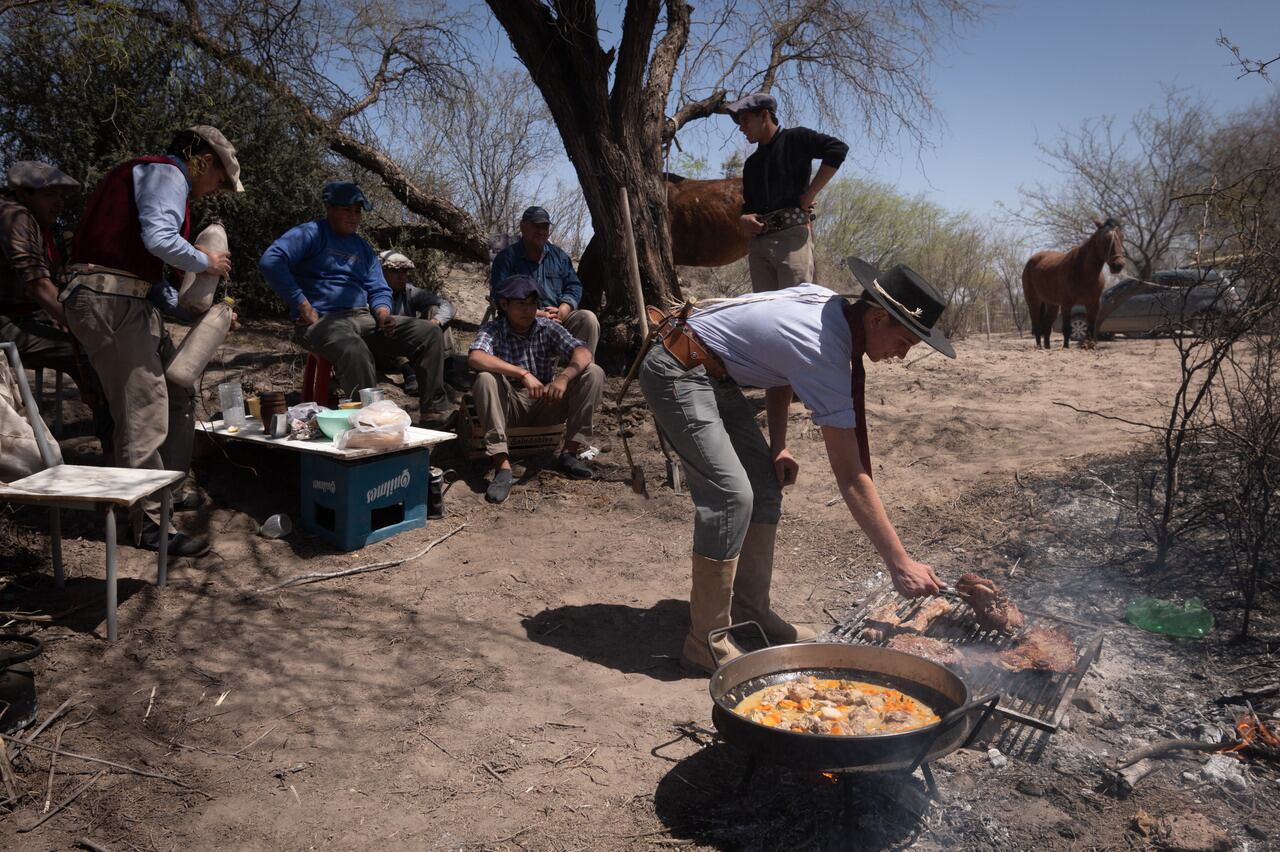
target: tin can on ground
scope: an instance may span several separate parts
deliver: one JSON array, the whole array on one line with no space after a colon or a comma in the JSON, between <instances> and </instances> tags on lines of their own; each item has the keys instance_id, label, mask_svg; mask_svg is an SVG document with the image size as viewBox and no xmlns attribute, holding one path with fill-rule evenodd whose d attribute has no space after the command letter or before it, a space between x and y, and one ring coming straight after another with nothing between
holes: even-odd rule
<instances>
[{"instance_id":1,"label":"tin can on ground","mask_svg":"<svg viewBox=\"0 0 1280 852\"><path fill-rule=\"evenodd\" d=\"M427 519L438 519L444 517L443 498L444 470L431 466L427 497Z\"/></svg>"}]
</instances>

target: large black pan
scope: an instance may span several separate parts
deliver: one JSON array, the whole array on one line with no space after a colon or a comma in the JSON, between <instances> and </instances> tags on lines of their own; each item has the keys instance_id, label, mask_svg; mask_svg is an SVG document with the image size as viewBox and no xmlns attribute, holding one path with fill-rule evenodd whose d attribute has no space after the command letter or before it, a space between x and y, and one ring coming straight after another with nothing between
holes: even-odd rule
<instances>
[{"instance_id":1,"label":"large black pan","mask_svg":"<svg viewBox=\"0 0 1280 852\"><path fill-rule=\"evenodd\" d=\"M966 684L948 668L920 657L882 647L831 643L806 643L767 647L742 656L720 667L710 678L709 689L713 703L713 722L725 740L764 762L801 770L851 772L913 771L921 762L930 762L965 745L981 727L998 702L998 693L971 700ZM751 692L801 675L864 681L897 689L929 705L941 718L938 723L904 733L868 736L841 736L801 733L761 725L735 713L733 708ZM728 630L713 631L709 640Z\"/></svg>"}]
</instances>

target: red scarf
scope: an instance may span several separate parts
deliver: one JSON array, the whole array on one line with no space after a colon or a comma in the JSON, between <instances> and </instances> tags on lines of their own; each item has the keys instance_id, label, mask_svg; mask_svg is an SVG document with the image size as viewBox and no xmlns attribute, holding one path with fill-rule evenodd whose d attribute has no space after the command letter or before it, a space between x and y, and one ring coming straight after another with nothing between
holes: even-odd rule
<instances>
[{"instance_id":1,"label":"red scarf","mask_svg":"<svg viewBox=\"0 0 1280 852\"><path fill-rule=\"evenodd\" d=\"M846 308L845 316L850 326L852 343L851 376L851 393L856 419L855 429L861 463L868 477L872 477L872 472L865 412L865 368L863 362L866 347L865 316L869 303L860 301Z\"/></svg>"}]
</instances>

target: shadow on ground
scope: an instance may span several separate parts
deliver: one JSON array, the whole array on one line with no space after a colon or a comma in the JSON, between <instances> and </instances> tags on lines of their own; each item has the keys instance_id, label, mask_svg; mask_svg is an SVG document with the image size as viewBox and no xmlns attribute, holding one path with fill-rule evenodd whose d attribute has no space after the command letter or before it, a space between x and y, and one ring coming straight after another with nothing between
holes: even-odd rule
<instances>
[{"instance_id":1,"label":"shadow on ground","mask_svg":"<svg viewBox=\"0 0 1280 852\"><path fill-rule=\"evenodd\" d=\"M734 852L881 850L909 847L921 830L921 815L927 803L921 778L884 775L852 776L847 794L839 782L818 772L792 772L772 767L760 767L742 790L747 767L746 755L731 746L715 743L674 764L659 782L654 795L655 813L673 837ZM847 808L841 801L849 796Z\"/></svg>"},{"instance_id":2,"label":"shadow on ground","mask_svg":"<svg viewBox=\"0 0 1280 852\"><path fill-rule=\"evenodd\" d=\"M677 680L689 676L678 666L681 644L688 629L688 602L665 598L647 609L617 604L592 604L548 609L522 620L529 639L621 672L643 674L661 681Z\"/></svg>"}]
</instances>

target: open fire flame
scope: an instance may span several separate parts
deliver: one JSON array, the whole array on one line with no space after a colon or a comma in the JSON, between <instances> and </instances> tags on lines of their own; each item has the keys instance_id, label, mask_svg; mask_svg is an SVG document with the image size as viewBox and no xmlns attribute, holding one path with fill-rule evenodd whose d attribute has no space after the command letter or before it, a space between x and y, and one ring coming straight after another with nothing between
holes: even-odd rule
<instances>
[{"instance_id":1,"label":"open fire flame","mask_svg":"<svg viewBox=\"0 0 1280 852\"><path fill-rule=\"evenodd\" d=\"M1247 750L1260 751L1274 757L1280 756L1280 728L1262 721L1253 714L1239 716L1234 727L1240 741L1232 747L1221 749L1221 753L1239 753Z\"/></svg>"}]
</instances>

